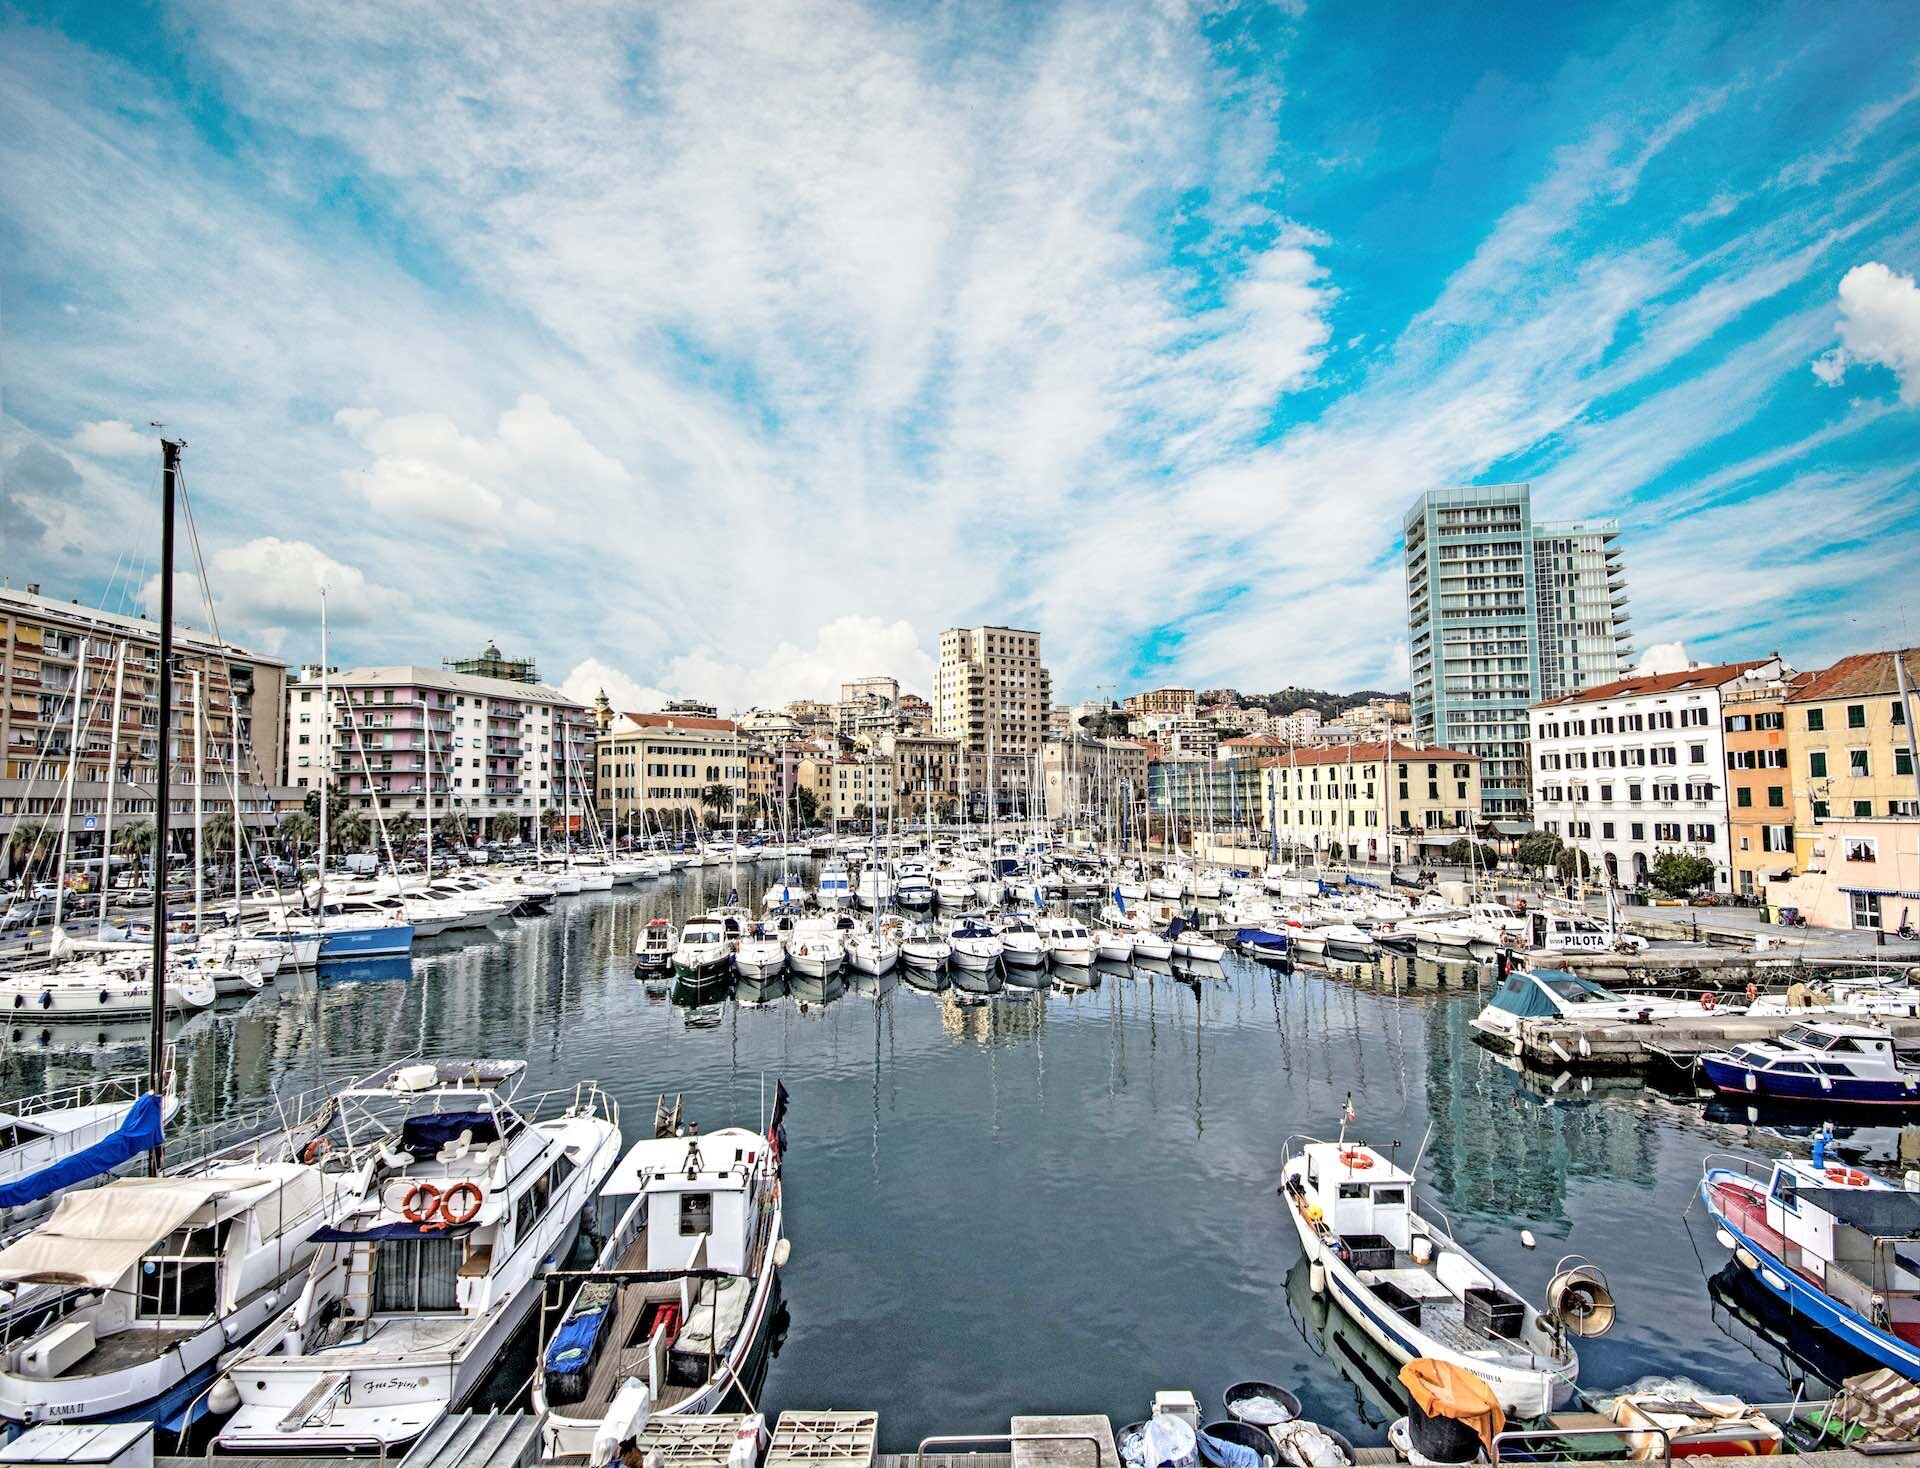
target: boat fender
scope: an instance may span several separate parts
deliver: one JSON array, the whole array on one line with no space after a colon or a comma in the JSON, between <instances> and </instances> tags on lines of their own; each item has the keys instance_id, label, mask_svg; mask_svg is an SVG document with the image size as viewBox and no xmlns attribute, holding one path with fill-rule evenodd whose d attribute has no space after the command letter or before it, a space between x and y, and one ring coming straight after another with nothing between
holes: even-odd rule
<instances>
[{"instance_id":1,"label":"boat fender","mask_svg":"<svg viewBox=\"0 0 1920 1468\"><path fill-rule=\"evenodd\" d=\"M1751 1092L1757 1090L1757 1083L1756 1078L1750 1071L1745 1077L1745 1082L1746 1088Z\"/></svg>"},{"instance_id":2,"label":"boat fender","mask_svg":"<svg viewBox=\"0 0 1920 1468\"><path fill-rule=\"evenodd\" d=\"M469 1222L476 1217L482 1206L485 1194L479 1185L471 1181L463 1181L450 1188L439 1200L439 1214L447 1225L459 1225ZM456 1207L455 1199L469 1198L470 1206Z\"/></svg>"},{"instance_id":3,"label":"boat fender","mask_svg":"<svg viewBox=\"0 0 1920 1468\"><path fill-rule=\"evenodd\" d=\"M43 990L40 998L40 1002L43 1009L47 1009L51 1007L53 1002L53 997L50 990Z\"/></svg>"},{"instance_id":4,"label":"boat fender","mask_svg":"<svg viewBox=\"0 0 1920 1468\"><path fill-rule=\"evenodd\" d=\"M1520 1236L1523 1247L1530 1249L1537 1247L1537 1241L1531 1231L1526 1229L1522 1229Z\"/></svg>"},{"instance_id":5,"label":"boat fender","mask_svg":"<svg viewBox=\"0 0 1920 1468\"><path fill-rule=\"evenodd\" d=\"M239 1390L230 1377L222 1376L209 1390L206 1400L208 1410L216 1414L225 1415L237 1410L241 1402Z\"/></svg>"},{"instance_id":6,"label":"boat fender","mask_svg":"<svg viewBox=\"0 0 1920 1468\"><path fill-rule=\"evenodd\" d=\"M1703 1011L1712 1012L1717 1006L1717 996L1711 991L1703 991L1698 1000Z\"/></svg>"},{"instance_id":7,"label":"boat fender","mask_svg":"<svg viewBox=\"0 0 1920 1468\"><path fill-rule=\"evenodd\" d=\"M1325 1293L1326 1287L1326 1268L1324 1262L1317 1260L1310 1262L1309 1279L1311 1292L1317 1296Z\"/></svg>"},{"instance_id":8,"label":"boat fender","mask_svg":"<svg viewBox=\"0 0 1920 1468\"><path fill-rule=\"evenodd\" d=\"M422 1223L433 1216L440 1203L439 1191L433 1184L422 1182L411 1186L402 1203L402 1214L411 1222Z\"/></svg>"}]
</instances>

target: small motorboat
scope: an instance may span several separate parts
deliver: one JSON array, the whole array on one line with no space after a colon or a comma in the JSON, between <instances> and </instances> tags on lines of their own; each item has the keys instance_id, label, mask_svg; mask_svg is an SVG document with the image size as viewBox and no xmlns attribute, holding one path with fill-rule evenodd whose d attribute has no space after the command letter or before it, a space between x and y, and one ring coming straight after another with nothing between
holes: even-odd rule
<instances>
[{"instance_id":1,"label":"small motorboat","mask_svg":"<svg viewBox=\"0 0 1920 1468\"><path fill-rule=\"evenodd\" d=\"M845 939L845 948L848 965L856 972L876 976L890 972L898 962L900 950L897 940L881 924L875 923L854 929Z\"/></svg>"},{"instance_id":2,"label":"small motorboat","mask_svg":"<svg viewBox=\"0 0 1920 1468\"><path fill-rule=\"evenodd\" d=\"M723 974L732 966L733 946L723 919L708 915L689 919L681 931L678 944L672 953L672 971L678 980L701 983Z\"/></svg>"},{"instance_id":3,"label":"small motorboat","mask_svg":"<svg viewBox=\"0 0 1920 1468\"><path fill-rule=\"evenodd\" d=\"M782 971L788 962L784 944L764 922L750 924L747 933L735 944L734 963L736 973L745 978L756 980L771 978Z\"/></svg>"},{"instance_id":4,"label":"small motorboat","mask_svg":"<svg viewBox=\"0 0 1920 1468\"><path fill-rule=\"evenodd\" d=\"M1136 950L1136 936L1131 930L1109 925L1098 925L1092 930L1099 960L1123 964L1130 963Z\"/></svg>"},{"instance_id":5,"label":"small motorboat","mask_svg":"<svg viewBox=\"0 0 1920 1468\"><path fill-rule=\"evenodd\" d=\"M1085 925L1074 917L1043 917L1037 926L1049 959L1056 964L1083 968L1092 966L1096 953L1095 942Z\"/></svg>"},{"instance_id":6,"label":"small motorboat","mask_svg":"<svg viewBox=\"0 0 1920 1468\"><path fill-rule=\"evenodd\" d=\"M676 931L667 918L654 918L647 923L636 941L633 966L638 974L664 974L670 969L674 952L679 940Z\"/></svg>"},{"instance_id":7,"label":"small motorboat","mask_svg":"<svg viewBox=\"0 0 1920 1468\"><path fill-rule=\"evenodd\" d=\"M1726 1051L1702 1054L1699 1069L1718 1091L1764 1099L1858 1105L1920 1106L1920 1070L1899 1060L1889 1032L1870 1023L1815 1020L1790 1027L1776 1038L1743 1042Z\"/></svg>"},{"instance_id":8,"label":"small motorboat","mask_svg":"<svg viewBox=\"0 0 1920 1468\"><path fill-rule=\"evenodd\" d=\"M1697 1018L1702 1012L1698 1002L1651 995L1640 997L1624 995L1565 970L1543 968L1511 970L1487 1004L1470 1023L1475 1030L1490 1037L1517 1042L1525 1020L1592 1019L1645 1023L1664 1019Z\"/></svg>"},{"instance_id":9,"label":"small motorboat","mask_svg":"<svg viewBox=\"0 0 1920 1468\"><path fill-rule=\"evenodd\" d=\"M1030 968L1044 967L1048 957L1046 940L1032 921L1020 916L1012 916L1002 924L999 935L1004 962L1011 967Z\"/></svg>"},{"instance_id":10,"label":"small motorboat","mask_svg":"<svg viewBox=\"0 0 1920 1468\"><path fill-rule=\"evenodd\" d=\"M1244 955L1269 966L1285 966L1291 962L1291 940L1284 928L1259 926L1241 928L1235 933L1234 946Z\"/></svg>"},{"instance_id":11,"label":"small motorboat","mask_svg":"<svg viewBox=\"0 0 1920 1468\"><path fill-rule=\"evenodd\" d=\"M1225 945L1207 937L1182 918L1176 917L1169 924L1166 935L1172 956L1205 963L1219 963L1226 955Z\"/></svg>"},{"instance_id":12,"label":"small motorboat","mask_svg":"<svg viewBox=\"0 0 1920 1468\"><path fill-rule=\"evenodd\" d=\"M983 913L962 913L949 928L948 937L954 967L972 972L997 971L1003 958L1004 950L1003 940Z\"/></svg>"},{"instance_id":13,"label":"small motorboat","mask_svg":"<svg viewBox=\"0 0 1920 1468\"><path fill-rule=\"evenodd\" d=\"M1629 1389L1613 1399L1610 1416L1621 1427L1644 1429L1624 1435L1626 1456L1635 1462L1702 1457L1778 1455L1783 1449L1784 1432L1768 1415L1736 1397L1698 1390L1677 1392L1671 1382L1647 1389Z\"/></svg>"},{"instance_id":14,"label":"small motorboat","mask_svg":"<svg viewBox=\"0 0 1920 1468\"><path fill-rule=\"evenodd\" d=\"M913 922L898 925L895 931L900 950L901 961L910 967L922 969L942 969L952 958L952 945L928 923Z\"/></svg>"}]
</instances>

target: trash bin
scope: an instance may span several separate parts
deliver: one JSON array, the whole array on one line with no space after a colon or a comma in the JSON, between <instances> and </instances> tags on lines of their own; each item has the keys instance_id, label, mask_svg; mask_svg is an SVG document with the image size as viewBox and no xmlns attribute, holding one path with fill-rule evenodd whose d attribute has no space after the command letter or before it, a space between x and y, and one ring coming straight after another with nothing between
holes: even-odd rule
<instances>
[{"instance_id":1,"label":"trash bin","mask_svg":"<svg viewBox=\"0 0 1920 1468\"><path fill-rule=\"evenodd\" d=\"M1770 904L1762 904L1760 911L1762 925L1773 925L1775 920L1774 909Z\"/></svg>"}]
</instances>

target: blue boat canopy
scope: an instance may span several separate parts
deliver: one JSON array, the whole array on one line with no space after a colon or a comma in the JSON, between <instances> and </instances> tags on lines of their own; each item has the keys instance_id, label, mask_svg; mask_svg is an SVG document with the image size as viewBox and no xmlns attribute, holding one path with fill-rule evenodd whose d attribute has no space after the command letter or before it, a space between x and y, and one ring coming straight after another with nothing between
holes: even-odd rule
<instances>
[{"instance_id":1,"label":"blue boat canopy","mask_svg":"<svg viewBox=\"0 0 1920 1468\"><path fill-rule=\"evenodd\" d=\"M0 1187L0 1207L17 1207L34 1203L66 1188L109 1173L131 1159L162 1144L163 1122L160 1098L151 1092L142 1094L129 1109L120 1127L99 1141L14 1182Z\"/></svg>"}]
</instances>

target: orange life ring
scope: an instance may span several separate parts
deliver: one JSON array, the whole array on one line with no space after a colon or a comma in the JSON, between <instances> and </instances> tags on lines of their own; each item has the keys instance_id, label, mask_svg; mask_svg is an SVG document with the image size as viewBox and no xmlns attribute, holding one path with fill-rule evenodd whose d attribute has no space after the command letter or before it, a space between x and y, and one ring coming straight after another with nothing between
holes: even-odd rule
<instances>
[{"instance_id":1,"label":"orange life ring","mask_svg":"<svg viewBox=\"0 0 1920 1468\"><path fill-rule=\"evenodd\" d=\"M1717 1006L1717 997L1713 991L1702 991L1699 1002L1703 1011L1712 1012Z\"/></svg>"},{"instance_id":2,"label":"orange life ring","mask_svg":"<svg viewBox=\"0 0 1920 1468\"><path fill-rule=\"evenodd\" d=\"M1825 1169L1825 1175L1829 1180L1848 1186L1866 1186L1869 1180L1865 1173L1857 1170L1840 1167Z\"/></svg>"},{"instance_id":3,"label":"orange life ring","mask_svg":"<svg viewBox=\"0 0 1920 1468\"><path fill-rule=\"evenodd\" d=\"M310 1141L301 1154L303 1162L309 1165L315 1165L330 1154L333 1150L330 1139L324 1136L319 1136Z\"/></svg>"},{"instance_id":4,"label":"orange life ring","mask_svg":"<svg viewBox=\"0 0 1920 1468\"><path fill-rule=\"evenodd\" d=\"M432 1218L440 1205L440 1194L438 1189L430 1183L421 1182L414 1185L405 1196L401 1211L410 1222L423 1223Z\"/></svg>"},{"instance_id":5,"label":"orange life ring","mask_svg":"<svg viewBox=\"0 0 1920 1468\"><path fill-rule=\"evenodd\" d=\"M448 1225L460 1225L471 1221L480 1211L484 1198L484 1192L479 1185L471 1181L463 1181L448 1189L439 1202L440 1215ZM471 1206L456 1210L454 1199L470 1196Z\"/></svg>"},{"instance_id":6,"label":"orange life ring","mask_svg":"<svg viewBox=\"0 0 1920 1468\"><path fill-rule=\"evenodd\" d=\"M1343 1150L1339 1155L1340 1161L1350 1169L1357 1171L1370 1169L1373 1165L1373 1158L1366 1152L1355 1149Z\"/></svg>"},{"instance_id":7,"label":"orange life ring","mask_svg":"<svg viewBox=\"0 0 1920 1468\"><path fill-rule=\"evenodd\" d=\"M1746 986L1746 997L1750 1002L1757 999L1759 991L1756 984L1749 982Z\"/></svg>"}]
</instances>

